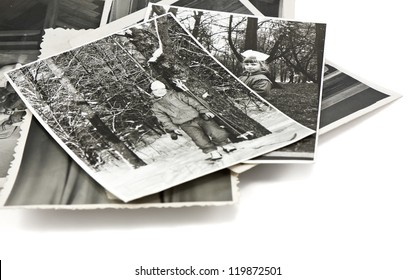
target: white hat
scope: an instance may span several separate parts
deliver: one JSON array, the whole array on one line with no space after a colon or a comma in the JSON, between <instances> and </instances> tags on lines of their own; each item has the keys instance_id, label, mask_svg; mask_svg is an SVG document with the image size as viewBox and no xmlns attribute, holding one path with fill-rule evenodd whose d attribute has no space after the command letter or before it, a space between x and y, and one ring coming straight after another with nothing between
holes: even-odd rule
<instances>
[{"instance_id":1,"label":"white hat","mask_svg":"<svg viewBox=\"0 0 415 280\"><path fill-rule=\"evenodd\" d=\"M151 90L161 89L165 89L167 87L164 85L165 84L157 80L156 80L150 84L152 85L150 86Z\"/></svg>"},{"instance_id":2,"label":"white hat","mask_svg":"<svg viewBox=\"0 0 415 280\"><path fill-rule=\"evenodd\" d=\"M247 50L240 54L246 58L249 57L254 57L259 61L265 61L270 56L264 53L252 50Z\"/></svg>"}]
</instances>

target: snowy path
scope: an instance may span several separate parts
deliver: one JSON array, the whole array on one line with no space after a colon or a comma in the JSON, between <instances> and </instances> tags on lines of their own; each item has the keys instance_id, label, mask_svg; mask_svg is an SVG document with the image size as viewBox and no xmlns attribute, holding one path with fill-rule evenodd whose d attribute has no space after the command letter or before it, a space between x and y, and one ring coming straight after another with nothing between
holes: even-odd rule
<instances>
[{"instance_id":1,"label":"snowy path","mask_svg":"<svg viewBox=\"0 0 415 280\"><path fill-rule=\"evenodd\" d=\"M223 159L216 161L207 160L207 156L198 149L188 149L179 156L171 157L166 157L148 165L137 169L131 169L127 167L110 170L96 174L97 181L107 188L110 192L124 201L129 201L147 195L161 191L165 189L213 172L277 149L297 141L313 133L313 131L306 128L293 121L282 114L276 116L274 112L270 114L263 114L260 122L273 132L272 134L256 139L235 143L237 150L229 154L223 153Z\"/></svg>"}]
</instances>

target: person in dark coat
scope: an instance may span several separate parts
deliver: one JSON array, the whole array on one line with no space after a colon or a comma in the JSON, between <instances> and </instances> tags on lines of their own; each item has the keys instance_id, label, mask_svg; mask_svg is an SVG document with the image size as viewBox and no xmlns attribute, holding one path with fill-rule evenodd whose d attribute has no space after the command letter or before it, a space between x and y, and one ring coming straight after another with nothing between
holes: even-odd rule
<instances>
[{"instance_id":1,"label":"person in dark coat","mask_svg":"<svg viewBox=\"0 0 415 280\"><path fill-rule=\"evenodd\" d=\"M272 83L268 76L269 76L269 71L267 66L264 60L257 55L254 54L258 52L248 52L249 55L244 58L242 65L244 70L243 74L238 78L259 95L265 99L269 98L271 93Z\"/></svg>"}]
</instances>

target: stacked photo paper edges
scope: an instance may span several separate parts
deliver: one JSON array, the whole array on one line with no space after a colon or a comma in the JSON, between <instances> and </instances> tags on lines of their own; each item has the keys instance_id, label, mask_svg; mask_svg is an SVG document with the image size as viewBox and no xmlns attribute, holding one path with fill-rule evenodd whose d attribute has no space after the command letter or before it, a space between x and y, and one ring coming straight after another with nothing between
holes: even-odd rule
<instances>
[{"instance_id":1,"label":"stacked photo paper edges","mask_svg":"<svg viewBox=\"0 0 415 280\"><path fill-rule=\"evenodd\" d=\"M113 195L125 202L149 195L278 149L315 133L315 130L305 127L289 117L244 84L215 57L206 51L172 14L166 14L82 46L48 58L31 63L7 73L9 80L32 113L51 135L84 170ZM306 32L310 29L316 29L313 23L289 22L275 19L269 21L268 29L278 28L287 34L295 30ZM266 83L261 92L266 98L270 94L272 83L261 70L260 83ZM319 93L318 84L312 82L311 87L315 91L314 128L317 122ZM250 54L244 53L252 61L247 63L247 73L253 65L260 66L263 61ZM313 73L317 77L323 63L315 61ZM310 44L315 44L316 34L310 36ZM227 23L232 16L220 14ZM242 16L233 20L241 21L247 18Z\"/></svg>"},{"instance_id":2,"label":"stacked photo paper edges","mask_svg":"<svg viewBox=\"0 0 415 280\"><path fill-rule=\"evenodd\" d=\"M324 24L284 21L273 18L258 18L232 14L177 8L174 14L152 17L152 9L146 15L150 20L125 30L118 29L99 39L9 72L8 79L45 129L84 170L68 158L38 123L30 120L30 113L25 118L27 130L21 132L20 143L15 155L23 160L13 162L14 176L10 176L1 195L2 205L33 206L47 208L99 208L176 207L186 205L220 205L233 203L237 197L235 176L224 168L307 138L293 150L309 149L306 157L271 153L255 162L279 162L294 158L309 160L315 149L319 107L324 35ZM252 42L237 40L252 22L252 18L256 19L264 29L258 29L255 37L260 40L266 38L272 51L264 57L255 52L238 53L240 46ZM273 64L269 58L277 57L286 50L302 50L303 60L308 62L314 81L305 75L296 75L278 59ZM36 151L40 143L47 143L43 149L54 156L49 158L49 165L60 165L52 184L43 184L48 175L37 176L46 170L36 170L30 160L44 157ZM221 36L208 35L211 42L200 40L190 14L204 19L205 25L198 26L200 34L226 34ZM340 71L326 65L325 69L333 79ZM307 34L308 44L300 44L295 40ZM258 82L249 89L241 81L248 83L257 77ZM193 119L181 124L180 118L188 115ZM295 34L285 42L280 39L287 34ZM268 77L271 72L274 78L279 73L278 83ZM108 190L104 191L88 174ZM250 68L261 66L258 74ZM33 185L44 187L34 191ZM59 193L59 197L50 194Z\"/></svg>"},{"instance_id":3,"label":"stacked photo paper edges","mask_svg":"<svg viewBox=\"0 0 415 280\"><path fill-rule=\"evenodd\" d=\"M5 162L7 166L11 163L11 168L4 168L2 181L0 185L0 204L10 206L25 206L31 208L58 208L79 209L112 207L113 208L166 207L175 207L183 205L219 205L232 203L237 199L236 186L236 178L226 169L186 182L175 187L125 204L107 192L72 160L67 157L65 153L45 131L37 121L31 118L30 111L26 110L27 114L22 124L16 123L11 124L19 127L19 139L13 143L17 148L7 149L8 158ZM12 11L7 13L16 15L11 17L6 17L6 29L18 25L26 24L28 29L43 28L38 26L32 26L34 22L42 22L42 13L31 13L31 10L53 10L49 6L58 5L61 13L53 15L50 20L45 18L44 33L40 51L40 57L46 53L53 55L73 48L69 41L80 42L75 33L88 34L86 42L91 41L90 37L98 39L140 21L144 18L144 9L127 16L128 13L145 6L148 1L139 1L131 5L125 1L115 1L105 0L105 5L113 1L109 17L102 0L102 5L94 8L94 13L100 12L102 16L101 20L87 22L76 20L85 13L65 15L64 1L41 3L33 2L33 5L11 5ZM249 14L253 14L252 10L257 11L248 1L232 1L192 1L188 3L181 1L155 1L161 3L170 4L176 2L181 5L210 8L218 8L229 11L236 10ZM11 64L18 62L25 63L35 60L34 57L38 51L19 48L6 58L6 63L1 56L2 64ZM20 14L32 16L34 20L28 21L16 21ZM8 96L16 97L12 87L8 83L7 88ZM101 28L90 33L88 28L95 28L101 21ZM109 19L117 22L102 25ZM46 40L51 32L51 40ZM1 69L6 70L11 66L6 66ZM42 162L42 165L36 164L32 162ZM89 12L89 7L85 8L85 12ZM26 42L26 37L21 39ZM61 27L54 29L49 27Z\"/></svg>"},{"instance_id":4,"label":"stacked photo paper edges","mask_svg":"<svg viewBox=\"0 0 415 280\"><path fill-rule=\"evenodd\" d=\"M307 128L284 114L260 95L250 89L201 45L172 14L165 14L85 45L48 58L31 63L7 73L10 82L33 114L44 127L87 173L112 194L125 202L142 197L251 159L293 143L315 133L314 129ZM272 19L268 28L280 27L287 34L297 31L312 33L309 29L316 29L315 24L296 22L285 22L281 25L281 20ZM263 96L270 95L271 83L264 74L258 78L248 72L255 63L259 70L262 60L258 60L251 54L245 54L248 59L246 79L259 79L269 84L261 88ZM316 126L318 114L319 86L312 82L316 102L314 126ZM316 61L313 73L317 76L322 64ZM316 36L310 36L310 44L315 45ZM286 42L291 44L295 38Z\"/></svg>"}]
</instances>

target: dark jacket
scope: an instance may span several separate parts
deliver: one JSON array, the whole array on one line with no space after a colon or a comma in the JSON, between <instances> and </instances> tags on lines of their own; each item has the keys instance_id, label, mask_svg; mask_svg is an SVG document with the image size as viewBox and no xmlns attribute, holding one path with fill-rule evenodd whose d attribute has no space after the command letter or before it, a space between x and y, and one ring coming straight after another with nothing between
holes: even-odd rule
<instances>
[{"instance_id":1,"label":"dark jacket","mask_svg":"<svg viewBox=\"0 0 415 280\"><path fill-rule=\"evenodd\" d=\"M239 79L258 94L263 97L265 98L269 96L271 92L272 84L272 83L269 78L265 75L267 73L264 71L260 71L258 72L252 73L244 72L242 76L239 77Z\"/></svg>"}]
</instances>

